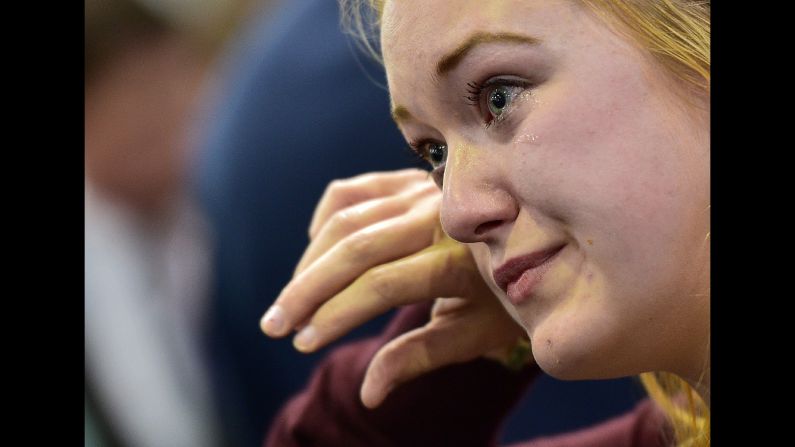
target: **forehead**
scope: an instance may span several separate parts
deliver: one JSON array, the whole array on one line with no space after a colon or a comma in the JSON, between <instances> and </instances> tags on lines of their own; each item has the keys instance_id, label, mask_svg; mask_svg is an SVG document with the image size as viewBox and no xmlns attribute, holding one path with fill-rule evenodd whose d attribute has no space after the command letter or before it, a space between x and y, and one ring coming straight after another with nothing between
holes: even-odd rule
<instances>
[{"instance_id":1,"label":"forehead","mask_svg":"<svg viewBox=\"0 0 795 447\"><path fill-rule=\"evenodd\" d=\"M381 26L382 47L385 57L398 54L402 51L410 51L417 55L424 55L436 48L449 46L459 42L474 30L489 31L533 32L551 35L563 25L569 25L578 13L583 11L579 3L569 0L389 0L385 3Z\"/></svg>"},{"instance_id":2,"label":"forehead","mask_svg":"<svg viewBox=\"0 0 795 447\"><path fill-rule=\"evenodd\" d=\"M569 34L577 32L583 9L578 3L570 0L388 0L385 4L381 27L381 40L384 60L391 87L393 78L402 78L419 74L429 76L435 73L437 64L443 57L447 56L475 33L506 33L529 36L544 42L545 46L558 46Z\"/></svg>"}]
</instances>

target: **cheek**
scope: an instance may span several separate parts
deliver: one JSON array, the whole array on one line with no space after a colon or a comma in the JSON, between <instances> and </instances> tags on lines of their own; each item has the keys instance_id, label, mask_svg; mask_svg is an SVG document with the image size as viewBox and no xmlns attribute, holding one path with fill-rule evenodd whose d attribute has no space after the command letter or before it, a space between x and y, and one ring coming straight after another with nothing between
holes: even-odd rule
<instances>
[{"instance_id":1,"label":"cheek","mask_svg":"<svg viewBox=\"0 0 795 447\"><path fill-rule=\"evenodd\" d=\"M540 100L539 108L529 114L511 148L515 162L510 169L512 181L525 208L560 221L565 229L603 274L642 290L676 281L682 275L682 262L692 256L692 247L697 246L709 229L707 208L709 203L709 162L692 155L705 149L690 135L699 133L692 126L682 125L680 118L661 98L655 95L642 77L628 74L584 85L550 85ZM522 135L534 135L523 141Z\"/></svg>"},{"instance_id":2,"label":"cheek","mask_svg":"<svg viewBox=\"0 0 795 447\"><path fill-rule=\"evenodd\" d=\"M686 138L676 138L673 111L651 91L652 87L639 72L619 73L601 78L592 75L588 83L560 81L548 87L541 96L537 109L531 112L513 142L514 184L523 185L522 196L532 202L526 205L542 207L546 205L564 217L574 217L571 213L580 210L589 213L599 210L603 213L636 214L639 219L657 218L655 209L661 211L670 206L683 191L681 173L693 171L684 165L683 153L693 149L683 147Z\"/></svg>"}]
</instances>

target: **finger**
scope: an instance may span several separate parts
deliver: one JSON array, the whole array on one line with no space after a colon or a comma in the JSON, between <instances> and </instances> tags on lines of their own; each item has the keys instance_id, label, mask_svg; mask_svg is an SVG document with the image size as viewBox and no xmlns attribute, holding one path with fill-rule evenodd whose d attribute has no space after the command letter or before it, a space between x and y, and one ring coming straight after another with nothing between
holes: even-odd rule
<instances>
[{"instance_id":1,"label":"finger","mask_svg":"<svg viewBox=\"0 0 795 447\"><path fill-rule=\"evenodd\" d=\"M508 319L503 322L492 322L486 324L497 324L514 325L509 331L478 331L477 327L494 327L484 324L482 315L471 312L454 319L434 320L427 325L404 334L385 345L375 356L368 367L360 393L363 404L369 408L374 408L380 405L389 393L401 384L430 371L449 365L473 360L483 353L493 350L510 342L511 338L521 335L520 327ZM495 313L493 318L501 319L505 316Z\"/></svg>"},{"instance_id":2,"label":"finger","mask_svg":"<svg viewBox=\"0 0 795 447\"><path fill-rule=\"evenodd\" d=\"M349 179L332 181L326 189L313 214L309 230L309 239L314 239L323 224L335 213L340 210L363 201L395 194L411 184L422 181L429 182L427 172L419 169L405 169L400 171L369 173L360 175Z\"/></svg>"},{"instance_id":3,"label":"finger","mask_svg":"<svg viewBox=\"0 0 795 447\"><path fill-rule=\"evenodd\" d=\"M267 335L275 337L286 335L295 324L307 318L323 303L341 291L362 274L374 266L396 260L429 246L432 242L434 224L438 217L438 209L429 202L425 208L417 208L413 212L380 222L345 238L324 254L301 273L291 280L261 321L261 327Z\"/></svg>"},{"instance_id":4,"label":"finger","mask_svg":"<svg viewBox=\"0 0 795 447\"><path fill-rule=\"evenodd\" d=\"M399 260L372 268L358 278L347 288L320 306L307 325L298 334L294 340L295 348L303 352L312 352L335 340L361 324L397 306L433 299L440 296L464 296L473 291L483 292L484 288L473 284L472 278L479 279L478 273L473 265L467 263L469 252L465 245L435 245Z\"/></svg>"},{"instance_id":5,"label":"finger","mask_svg":"<svg viewBox=\"0 0 795 447\"><path fill-rule=\"evenodd\" d=\"M308 247L295 270L294 276L300 273L320 256L342 239L359 230L383 220L394 217L407 212L424 196L435 195L440 196L440 192L433 182L422 182L414 184L399 194L365 201L337 212L330 217L322 226Z\"/></svg>"}]
</instances>

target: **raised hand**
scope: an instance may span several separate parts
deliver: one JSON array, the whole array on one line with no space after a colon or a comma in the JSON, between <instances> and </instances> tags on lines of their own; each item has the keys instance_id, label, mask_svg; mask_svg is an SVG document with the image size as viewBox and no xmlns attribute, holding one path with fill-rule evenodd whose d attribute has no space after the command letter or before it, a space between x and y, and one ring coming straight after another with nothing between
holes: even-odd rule
<instances>
[{"instance_id":1,"label":"raised hand","mask_svg":"<svg viewBox=\"0 0 795 447\"><path fill-rule=\"evenodd\" d=\"M441 231L438 214L441 194L424 170L405 170L385 173L373 173L335 182L328 187L315 212L309 231L311 241L296 269L294 276L261 321L263 332L277 338L299 329L293 343L301 352L312 352L335 340L357 326L394 307L437 298L429 324L392 340L379 351L370 364L361 392L362 402L369 407L376 407L395 386L412 378L447 364L466 361L485 354L492 356L515 344L524 331L508 315L483 281L468 247L449 238Z\"/></svg>"}]
</instances>

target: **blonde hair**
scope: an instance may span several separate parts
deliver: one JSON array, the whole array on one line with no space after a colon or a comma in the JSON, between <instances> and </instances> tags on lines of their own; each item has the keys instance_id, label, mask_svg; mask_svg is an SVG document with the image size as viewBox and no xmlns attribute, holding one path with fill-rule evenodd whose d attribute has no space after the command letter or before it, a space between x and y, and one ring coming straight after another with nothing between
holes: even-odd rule
<instances>
[{"instance_id":1,"label":"blonde hair","mask_svg":"<svg viewBox=\"0 0 795 447\"><path fill-rule=\"evenodd\" d=\"M709 407L686 381L674 374L665 372L647 372L640 374L639 379L651 398L662 410L670 421L673 432L673 440L677 447L701 447L710 445L710 422Z\"/></svg>"},{"instance_id":2,"label":"blonde hair","mask_svg":"<svg viewBox=\"0 0 795 447\"><path fill-rule=\"evenodd\" d=\"M710 0L579 0L610 24L618 24L615 30L626 34L655 57L656 61L671 75L691 91L700 92L708 96L710 91ZM667 416L673 429L675 446L680 447L708 447L710 443L710 412L709 407L690 384L675 374L664 372L645 372L638 377L651 398ZM377 31L386 0L340 0L343 29L355 37L358 46L382 63Z\"/></svg>"},{"instance_id":3,"label":"blonde hair","mask_svg":"<svg viewBox=\"0 0 795 447\"><path fill-rule=\"evenodd\" d=\"M680 93L686 93L685 98L690 98L690 93L702 93L708 96L710 89L710 0L579 0L597 14L611 24L618 24L615 30L626 35L652 54L666 72L684 83Z\"/></svg>"}]
</instances>

